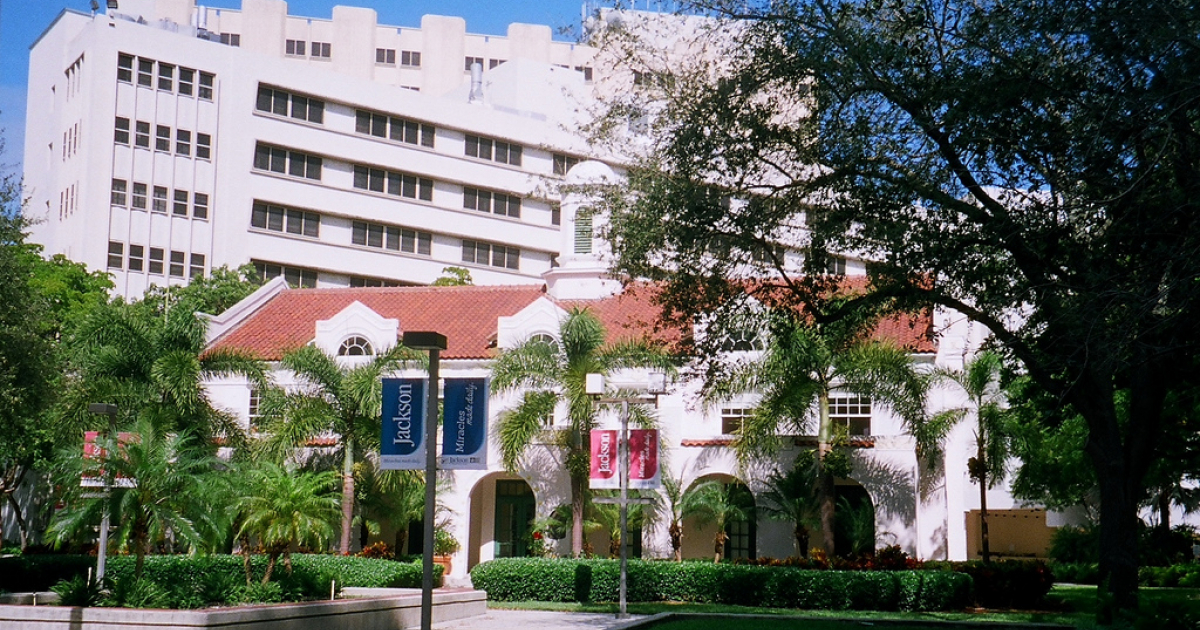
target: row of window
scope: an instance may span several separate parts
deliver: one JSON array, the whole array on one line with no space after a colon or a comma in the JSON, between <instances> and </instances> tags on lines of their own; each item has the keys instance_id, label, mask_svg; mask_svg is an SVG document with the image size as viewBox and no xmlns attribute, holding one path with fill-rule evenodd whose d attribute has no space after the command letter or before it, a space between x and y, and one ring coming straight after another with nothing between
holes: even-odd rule
<instances>
[{"instance_id":1,"label":"row of window","mask_svg":"<svg viewBox=\"0 0 1200 630\"><path fill-rule=\"evenodd\" d=\"M464 239L462 243L462 262L518 270L520 250L516 248L496 243Z\"/></svg>"},{"instance_id":2,"label":"row of window","mask_svg":"<svg viewBox=\"0 0 1200 630\"><path fill-rule=\"evenodd\" d=\"M318 271L312 269L297 267L293 267L257 261L253 261L258 276L264 281L283 276L289 285L296 287L312 288L316 287Z\"/></svg>"},{"instance_id":3,"label":"row of window","mask_svg":"<svg viewBox=\"0 0 1200 630\"><path fill-rule=\"evenodd\" d=\"M66 161L70 157L78 150L78 144L80 136L80 123L76 122L65 131L63 132L62 151L62 161Z\"/></svg>"},{"instance_id":4,"label":"row of window","mask_svg":"<svg viewBox=\"0 0 1200 630\"><path fill-rule=\"evenodd\" d=\"M180 156L191 157L194 149L195 157L201 159L211 159L212 138L210 134L202 133L195 133L193 146L193 134L190 130L176 129L173 135L171 127L164 125L154 125L154 150L162 152L173 152ZM132 131L133 147L150 149L152 124L145 121L132 121L127 117L115 117L114 141L118 144L129 146Z\"/></svg>"},{"instance_id":5,"label":"row of window","mask_svg":"<svg viewBox=\"0 0 1200 630\"><path fill-rule=\"evenodd\" d=\"M871 434L871 400L869 396L851 395L830 396L829 411L830 419L835 426L839 425L847 427L850 436L867 436ZM754 415L755 411L754 407L729 407L721 409L722 434L735 435L739 433L746 419Z\"/></svg>"},{"instance_id":6,"label":"row of window","mask_svg":"<svg viewBox=\"0 0 1200 630\"><path fill-rule=\"evenodd\" d=\"M136 82L138 86L170 92L177 92L181 95L190 96L194 94L205 100L212 100L215 74L141 57L120 53L118 57L117 77L119 82L134 83L136 61Z\"/></svg>"},{"instance_id":7,"label":"row of window","mask_svg":"<svg viewBox=\"0 0 1200 630\"><path fill-rule=\"evenodd\" d=\"M520 218L521 208L521 198L503 193L469 187L464 187L463 202L464 208L478 211L516 218Z\"/></svg>"},{"instance_id":8,"label":"row of window","mask_svg":"<svg viewBox=\"0 0 1200 630\"><path fill-rule=\"evenodd\" d=\"M167 252L162 248L151 247L147 248L142 245L132 244L127 245L119 241L109 241L107 264L108 269L126 270L133 272L146 272L156 275L163 275L165 269L170 277L181 278L192 278L203 276L206 258L204 254L190 253L173 250L169 251L169 259L165 258Z\"/></svg>"},{"instance_id":9,"label":"row of window","mask_svg":"<svg viewBox=\"0 0 1200 630\"><path fill-rule=\"evenodd\" d=\"M310 51L312 59L329 59L331 56L331 47L330 43L324 42L312 41L310 47L305 40L299 40L287 39L285 42L285 55L292 56L302 57L306 56L306 51Z\"/></svg>"},{"instance_id":10,"label":"row of window","mask_svg":"<svg viewBox=\"0 0 1200 630\"><path fill-rule=\"evenodd\" d=\"M377 224L359 221L354 221L352 227L352 243L357 245L423 255L431 255L432 233L425 232L397 226Z\"/></svg>"},{"instance_id":11,"label":"row of window","mask_svg":"<svg viewBox=\"0 0 1200 630\"><path fill-rule=\"evenodd\" d=\"M590 83L593 81L593 68L589 66L574 66L574 70L583 74L585 82ZM559 67L566 69L571 69L571 66L563 64L555 64Z\"/></svg>"},{"instance_id":12,"label":"row of window","mask_svg":"<svg viewBox=\"0 0 1200 630\"><path fill-rule=\"evenodd\" d=\"M309 179L320 180L323 161L321 157L270 145L259 143L256 147L254 162L254 168L262 170L276 172Z\"/></svg>"},{"instance_id":13,"label":"row of window","mask_svg":"<svg viewBox=\"0 0 1200 630\"><path fill-rule=\"evenodd\" d=\"M356 110L356 133L390 139L396 141L433 148L436 131L434 126L367 110Z\"/></svg>"},{"instance_id":14,"label":"row of window","mask_svg":"<svg viewBox=\"0 0 1200 630\"><path fill-rule=\"evenodd\" d=\"M464 72L470 72L473 65L477 63L484 69L493 69L508 60L504 59L487 59L485 64L485 60L483 57L469 56L464 57Z\"/></svg>"},{"instance_id":15,"label":"row of window","mask_svg":"<svg viewBox=\"0 0 1200 630\"><path fill-rule=\"evenodd\" d=\"M255 201L252 207L252 227L271 231L301 235L313 238L319 238L320 220L320 215L316 213Z\"/></svg>"},{"instance_id":16,"label":"row of window","mask_svg":"<svg viewBox=\"0 0 1200 630\"><path fill-rule=\"evenodd\" d=\"M521 166L523 149L521 145L481 136L466 134L465 139L465 156L488 160L515 166Z\"/></svg>"},{"instance_id":17,"label":"row of window","mask_svg":"<svg viewBox=\"0 0 1200 630\"><path fill-rule=\"evenodd\" d=\"M257 110L282 116L286 116L318 124L323 124L325 101L265 86L260 85L255 106Z\"/></svg>"},{"instance_id":18,"label":"row of window","mask_svg":"<svg viewBox=\"0 0 1200 630\"><path fill-rule=\"evenodd\" d=\"M176 189L172 192L165 186L154 186L149 191L151 195L149 209L153 212L167 214L169 205L173 215L198 219L209 219L209 194ZM128 180L113 178L110 198L111 205L142 210L147 210L147 197L148 187L146 183L133 182L131 188Z\"/></svg>"},{"instance_id":19,"label":"row of window","mask_svg":"<svg viewBox=\"0 0 1200 630\"><path fill-rule=\"evenodd\" d=\"M433 180L408 174L360 165L355 165L353 184L355 188L408 198L432 201L433 187Z\"/></svg>"},{"instance_id":20,"label":"row of window","mask_svg":"<svg viewBox=\"0 0 1200 630\"><path fill-rule=\"evenodd\" d=\"M240 47L240 34L232 33L221 33L219 36L219 40L221 44L227 45L235 47Z\"/></svg>"},{"instance_id":21,"label":"row of window","mask_svg":"<svg viewBox=\"0 0 1200 630\"><path fill-rule=\"evenodd\" d=\"M402 50L399 55L400 67L421 68L421 51ZM397 49L376 48L376 63L382 65L396 65L397 57Z\"/></svg>"}]
</instances>

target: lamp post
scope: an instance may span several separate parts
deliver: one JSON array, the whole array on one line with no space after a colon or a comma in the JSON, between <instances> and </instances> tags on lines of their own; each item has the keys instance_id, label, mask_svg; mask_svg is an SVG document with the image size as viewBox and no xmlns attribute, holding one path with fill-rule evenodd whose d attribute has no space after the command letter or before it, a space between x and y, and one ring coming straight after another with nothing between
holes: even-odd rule
<instances>
[{"instance_id":1,"label":"lamp post","mask_svg":"<svg viewBox=\"0 0 1200 630\"><path fill-rule=\"evenodd\" d=\"M104 476L102 493L103 501L102 517L99 534L99 545L97 557L96 583L102 582L106 571L106 562L110 521L110 502L112 482L112 473L111 466L105 465L103 472ZM91 403L88 407L89 413L107 416L109 425L107 435L110 439L115 434L116 426L117 406L109 403Z\"/></svg>"},{"instance_id":2,"label":"lamp post","mask_svg":"<svg viewBox=\"0 0 1200 630\"><path fill-rule=\"evenodd\" d=\"M447 348L447 338L440 333L428 331L413 331L403 333L402 342L408 348L429 351L429 361L425 427L425 493L423 547L423 566L421 616L421 630L431 630L432 621L433 559L435 525L436 479L436 454L439 370L440 352Z\"/></svg>"},{"instance_id":3,"label":"lamp post","mask_svg":"<svg viewBox=\"0 0 1200 630\"><path fill-rule=\"evenodd\" d=\"M620 520L619 524L621 540L620 547L619 611L617 617L623 619L628 617L627 606L628 559L630 542L628 534L628 508L630 504L652 504L652 499L640 497L634 498L629 497L629 448L628 439L629 407L630 403L657 403L657 396L665 392L665 374L651 374L646 393L627 396L611 397L604 397L604 375L592 373L585 376L585 393L595 397L597 403L610 404L620 403L621 407L620 419L621 427L618 443L619 495L616 499L601 497L593 500L597 503L615 503L619 505Z\"/></svg>"}]
</instances>

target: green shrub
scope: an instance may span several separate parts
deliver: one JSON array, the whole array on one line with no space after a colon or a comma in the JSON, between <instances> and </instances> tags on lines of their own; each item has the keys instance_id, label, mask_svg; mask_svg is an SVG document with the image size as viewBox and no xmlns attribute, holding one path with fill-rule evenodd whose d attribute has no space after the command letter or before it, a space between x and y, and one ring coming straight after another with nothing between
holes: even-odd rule
<instances>
[{"instance_id":1,"label":"green shrub","mask_svg":"<svg viewBox=\"0 0 1200 630\"><path fill-rule=\"evenodd\" d=\"M629 561L627 601L676 601L793 608L909 610L942 610L960 608L968 604L971 587L970 576L951 572L907 571L822 571L783 566L760 566L698 562L653 562ZM493 559L476 566L470 574L474 585L496 601L616 601L619 589L619 563L615 561L526 558Z\"/></svg>"},{"instance_id":2,"label":"green shrub","mask_svg":"<svg viewBox=\"0 0 1200 630\"><path fill-rule=\"evenodd\" d=\"M98 584L88 580L85 575L78 575L72 578L65 579L52 586L51 590L59 596L58 605L67 606L85 607L98 605L101 600L101 590Z\"/></svg>"},{"instance_id":3,"label":"green shrub","mask_svg":"<svg viewBox=\"0 0 1200 630\"><path fill-rule=\"evenodd\" d=\"M991 608L1008 608L1027 609L1037 607L1054 584L1055 576L1048 565L1040 561L1005 560L997 562L968 561L964 562L927 562L922 565L923 570L944 571L948 570L972 576L976 605Z\"/></svg>"},{"instance_id":4,"label":"green shrub","mask_svg":"<svg viewBox=\"0 0 1200 630\"><path fill-rule=\"evenodd\" d=\"M1055 562L1050 565L1055 581L1060 582L1096 585L1099 580L1099 563L1065 563Z\"/></svg>"},{"instance_id":5,"label":"green shrub","mask_svg":"<svg viewBox=\"0 0 1200 630\"><path fill-rule=\"evenodd\" d=\"M1099 539L1099 528L1092 526L1087 527L1059 527L1052 536L1048 554L1052 560L1065 563L1093 563L1098 562Z\"/></svg>"},{"instance_id":6,"label":"green shrub","mask_svg":"<svg viewBox=\"0 0 1200 630\"><path fill-rule=\"evenodd\" d=\"M85 555L23 555L0 558L0 591L20 592L43 591L64 580L69 580L78 576L87 576L89 568L95 569L96 559Z\"/></svg>"},{"instance_id":7,"label":"green shrub","mask_svg":"<svg viewBox=\"0 0 1200 630\"><path fill-rule=\"evenodd\" d=\"M172 608L173 604L171 594L165 587L146 577L135 578L131 575L122 575L110 578L107 574L105 579L107 594L100 603L100 606L128 608Z\"/></svg>"}]
</instances>

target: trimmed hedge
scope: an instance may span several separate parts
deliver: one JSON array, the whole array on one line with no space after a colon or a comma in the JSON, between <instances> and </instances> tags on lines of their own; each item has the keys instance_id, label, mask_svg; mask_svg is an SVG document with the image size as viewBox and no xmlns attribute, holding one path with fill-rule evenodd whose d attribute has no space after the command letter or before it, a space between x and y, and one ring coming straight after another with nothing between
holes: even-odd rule
<instances>
[{"instance_id":1,"label":"trimmed hedge","mask_svg":"<svg viewBox=\"0 0 1200 630\"><path fill-rule=\"evenodd\" d=\"M20 592L45 591L62 580L81 575L86 576L89 568L95 568L96 558L83 555L22 555L0 558L0 592Z\"/></svg>"},{"instance_id":2,"label":"trimmed hedge","mask_svg":"<svg viewBox=\"0 0 1200 630\"><path fill-rule=\"evenodd\" d=\"M925 570L950 571L969 575L973 578L975 605L989 608L1031 609L1039 606L1054 584L1055 576L1048 565L1042 561L1006 560L986 563L977 560L952 562L934 561L926 562L922 565Z\"/></svg>"},{"instance_id":3,"label":"trimmed hedge","mask_svg":"<svg viewBox=\"0 0 1200 630\"><path fill-rule=\"evenodd\" d=\"M628 566L627 601L680 601L766 607L850 610L951 610L965 607L970 602L971 578L955 572L912 571L823 571L783 567L722 564L707 562L676 562L630 560ZM474 587L486 591L491 601L616 601L619 593L619 561L528 558L504 558L482 563L470 571Z\"/></svg>"}]
</instances>

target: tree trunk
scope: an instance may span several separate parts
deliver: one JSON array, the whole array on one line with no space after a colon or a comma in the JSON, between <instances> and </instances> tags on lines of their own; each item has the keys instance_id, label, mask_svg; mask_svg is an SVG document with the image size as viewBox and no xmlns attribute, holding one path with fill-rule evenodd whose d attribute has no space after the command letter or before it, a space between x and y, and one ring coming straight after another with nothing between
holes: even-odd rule
<instances>
[{"instance_id":1,"label":"tree trunk","mask_svg":"<svg viewBox=\"0 0 1200 630\"><path fill-rule=\"evenodd\" d=\"M135 578L141 578L144 566L144 560L149 541L148 526L144 516L140 514L135 519L133 527L133 539L135 550Z\"/></svg>"},{"instance_id":2,"label":"tree trunk","mask_svg":"<svg viewBox=\"0 0 1200 630\"><path fill-rule=\"evenodd\" d=\"M985 458L983 438L980 434L977 438L977 464L978 473L977 478L980 488L980 524L982 561L988 563L991 559L988 523L987 502L987 469L988 463Z\"/></svg>"},{"instance_id":3,"label":"tree trunk","mask_svg":"<svg viewBox=\"0 0 1200 630\"><path fill-rule=\"evenodd\" d=\"M583 550L584 490L584 485L587 481L571 475L571 483L572 526L571 537L571 544L572 554L576 557L580 557Z\"/></svg>"},{"instance_id":4,"label":"tree trunk","mask_svg":"<svg viewBox=\"0 0 1200 630\"><path fill-rule=\"evenodd\" d=\"M718 524L718 532L714 538L714 563L718 563L721 561L723 554L725 542L728 537L724 530L723 525Z\"/></svg>"},{"instance_id":5,"label":"tree trunk","mask_svg":"<svg viewBox=\"0 0 1200 630\"><path fill-rule=\"evenodd\" d=\"M250 538L248 534L244 534L239 537L239 541L241 546L241 554L243 558L243 567L247 586L250 586L252 582L251 559Z\"/></svg>"},{"instance_id":6,"label":"tree trunk","mask_svg":"<svg viewBox=\"0 0 1200 630\"><path fill-rule=\"evenodd\" d=\"M402 526L398 526L395 533L393 555L395 559L399 559L400 556L404 555L407 538L407 534L408 524L406 523Z\"/></svg>"},{"instance_id":7,"label":"tree trunk","mask_svg":"<svg viewBox=\"0 0 1200 630\"><path fill-rule=\"evenodd\" d=\"M1099 621L1105 625L1113 623L1121 611L1134 611L1138 606L1137 510L1137 499L1129 493L1126 481L1119 473L1111 472L1098 477L1101 498L1099 574L1102 592L1108 595L1107 601L1102 597L1102 605L1098 610ZM1115 461L1109 470L1121 468Z\"/></svg>"},{"instance_id":8,"label":"tree trunk","mask_svg":"<svg viewBox=\"0 0 1200 630\"><path fill-rule=\"evenodd\" d=\"M8 492L6 496L17 524L20 541L20 548L23 554L27 550L28 544L28 525L23 515L21 507L15 497L15 487L13 492Z\"/></svg>"},{"instance_id":9,"label":"tree trunk","mask_svg":"<svg viewBox=\"0 0 1200 630\"><path fill-rule=\"evenodd\" d=\"M674 560L678 563L682 561L681 549L682 545L682 537L683 533L681 524L677 521L671 523L669 529L669 533Z\"/></svg>"},{"instance_id":10,"label":"tree trunk","mask_svg":"<svg viewBox=\"0 0 1200 630\"><path fill-rule=\"evenodd\" d=\"M346 436L344 440L343 475L343 485L341 503L342 514L341 533L339 548L339 553L344 556L350 554L351 535L353 516L355 483L353 473L354 458L353 441L352 437Z\"/></svg>"},{"instance_id":11,"label":"tree trunk","mask_svg":"<svg viewBox=\"0 0 1200 630\"><path fill-rule=\"evenodd\" d=\"M264 576L261 583L265 585L268 584L271 578L279 556L281 552L277 551L277 549L273 547L270 552L268 563Z\"/></svg>"},{"instance_id":12,"label":"tree trunk","mask_svg":"<svg viewBox=\"0 0 1200 630\"><path fill-rule=\"evenodd\" d=\"M818 497L821 527L822 546L827 558L832 559L835 554L835 486L833 476L827 472L824 463L825 458L832 448L833 430L829 413L829 391L821 391L818 395L819 421L818 434Z\"/></svg>"},{"instance_id":13,"label":"tree trunk","mask_svg":"<svg viewBox=\"0 0 1200 630\"><path fill-rule=\"evenodd\" d=\"M808 558L808 550L809 534L807 528L801 525L797 525L794 530L794 536L796 544L798 558Z\"/></svg>"}]
</instances>

